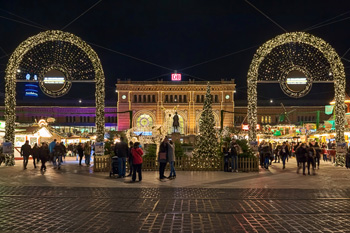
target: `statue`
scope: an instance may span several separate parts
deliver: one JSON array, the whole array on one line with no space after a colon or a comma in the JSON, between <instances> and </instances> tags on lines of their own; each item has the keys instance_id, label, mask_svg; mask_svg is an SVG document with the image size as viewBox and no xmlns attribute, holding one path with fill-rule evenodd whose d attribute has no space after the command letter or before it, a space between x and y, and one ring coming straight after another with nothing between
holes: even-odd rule
<instances>
[{"instance_id":1,"label":"statue","mask_svg":"<svg viewBox=\"0 0 350 233\"><path fill-rule=\"evenodd\" d=\"M173 117L173 122L174 134L177 130L178 132L179 122L179 118L177 114L177 112L175 112L175 115Z\"/></svg>"}]
</instances>

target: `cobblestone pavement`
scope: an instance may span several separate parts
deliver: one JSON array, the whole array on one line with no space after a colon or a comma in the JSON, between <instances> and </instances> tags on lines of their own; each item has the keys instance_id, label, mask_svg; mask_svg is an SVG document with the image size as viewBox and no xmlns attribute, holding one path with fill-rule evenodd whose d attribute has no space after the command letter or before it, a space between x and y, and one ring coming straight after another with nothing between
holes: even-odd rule
<instances>
[{"instance_id":1,"label":"cobblestone pavement","mask_svg":"<svg viewBox=\"0 0 350 233\"><path fill-rule=\"evenodd\" d=\"M102 188L23 186L1 186L0 191L0 232L7 232L169 232L350 232L350 189L306 189L228 189L192 188Z\"/></svg>"},{"instance_id":2,"label":"cobblestone pavement","mask_svg":"<svg viewBox=\"0 0 350 233\"><path fill-rule=\"evenodd\" d=\"M53 169L49 164L47 172L42 174L30 164L28 170L23 170L20 161L13 167L0 167L0 232L129 232L266 232L350 232L350 170L333 166L329 163L323 163L315 176L304 176L295 172L295 162L292 158L287 165L287 169L283 170L281 164L275 163L268 171L262 170L258 173L191 172L178 171L176 180L161 182L156 179L158 172L144 172L143 181L131 184L124 183L123 179L110 179L107 173L93 173L90 167L80 167L74 162L66 162L60 170Z\"/></svg>"}]
</instances>

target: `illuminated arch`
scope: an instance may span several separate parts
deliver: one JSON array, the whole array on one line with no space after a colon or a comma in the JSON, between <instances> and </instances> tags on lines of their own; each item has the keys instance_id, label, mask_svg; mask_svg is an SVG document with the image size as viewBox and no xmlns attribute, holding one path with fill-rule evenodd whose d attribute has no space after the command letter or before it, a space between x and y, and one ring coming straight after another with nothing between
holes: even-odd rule
<instances>
[{"instance_id":1,"label":"illuminated arch","mask_svg":"<svg viewBox=\"0 0 350 233\"><path fill-rule=\"evenodd\" d=\"M154 114L150 111L138 111L133 117L133 123L134 127L145 127L152 126L156 124L156 118ZM144 118L144 120L148 120L148 125L144 124L139 124L142 122L137 122L141 120L141 118Z\"/></svg>"},{"instance_id":2,"label":"illuminated arch","mask_svg":"<svg viewBox=\"0 0 350 233\"><path fill-rule=\"evenodd\" d=\"M334 49L326 42L322 39L303 32L294 32L292 33L286 33L278 36L268 41L258 48L250 65L247 77L248 91L248 121L251 130L248 131L249 139L251 141L256 141L257 108L257 85L259 73L259 68L265 57L269 55L274 48L289 43L295 43L304 44L313 48L322 53L329 63L331 75L326 81L334 81L335 95L336 107L335 105L336 119L335 118L336 126L336 142L344 142L345 107L343 103L345 98L345 85L346 83L344 67L339 56ZM268 79L263 81L269 81Z\"/></svg>"},{"instance_id":3,"label":"illuminated arch","mask_svg":"<svg viewBox=\"0 0 350 233\"><path fill-rule=\"evenodd\" d=\"M97 141L104 141L104 128L105 124L104 115L105 81L104 74L100 60L95 51L84 41L80 38L70 33L56 30L51 30L49 31L42 32L34 36L30 37L21 43L12 54L7 65L5 79L6 84L5 87L5 107L6 129L5 140L9 142L14 142L15 134L15 122L16 92L16 74L20 64L26 54L39 45L48 42L57 41L74 45L84 52L90 61L93 67L94 77L96 84L96 90L95 94L96 100L96 115ZM60 64L52 64L59 67Z\"/></svg>"}]
</instances>

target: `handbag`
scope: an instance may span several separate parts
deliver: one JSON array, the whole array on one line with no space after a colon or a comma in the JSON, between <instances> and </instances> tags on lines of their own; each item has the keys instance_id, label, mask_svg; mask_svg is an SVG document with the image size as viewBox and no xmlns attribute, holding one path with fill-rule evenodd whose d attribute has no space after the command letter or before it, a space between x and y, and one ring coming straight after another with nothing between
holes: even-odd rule
<instances>
[{"instance_id":1,"label":"handbag","mask_svg":"<svg viewBox=\"0 0 350 233\"><path fill-rule=\"evenodd\" d=\"M166 152L160 152L159 155L159 159L162 160L166 160Z\"/></svg>"}]
</instances>

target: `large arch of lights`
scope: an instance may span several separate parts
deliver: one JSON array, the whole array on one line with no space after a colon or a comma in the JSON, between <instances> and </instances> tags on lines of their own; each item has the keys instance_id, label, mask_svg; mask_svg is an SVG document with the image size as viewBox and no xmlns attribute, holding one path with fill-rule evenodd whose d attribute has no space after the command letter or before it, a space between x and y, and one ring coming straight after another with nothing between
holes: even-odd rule
<instances>
[{"instance_id":1,"label":"large arch of lights","mask_svg":"<svg viewBox=\"0 0 350 233\"><path fill-rule=\"evenodd\" d=\"M96 102L96 117L97 141L103 141L104 137L104 109L105 87L105 79L104 74L100 60L95 51L85 42L80 38L70 33L56 30L50 30L38 34L27 39L20 44L12 54L7 65L5 79L6 83L5 88L5 108L6 126L5 141L14 143L15 133L16 82L28 79L39 82L39 86L46 95L53 97L58 97L67 93L71 86L71 82L86 80L96 82L96 90L95 94ZM55 71L60 73L64 76L64 80L59 88L50 89L45 86L44 79L46 74L51 71Z\"/></svg>"},{"instance_id":2,"label":"large arch of lights","mask_svg":"<svg viewBox=\"0 0 350 233\"><path fill-rule=\"evenodd\" d=\"M257 107L257 82L274 83L279 83L284 93L291 97L298 98L306 95L310 90L313 83L323 83L334 82L335 95L336 133L336 142L344 142L344 133L345 111L344 101L345 95L345 87L346 81L344 67L339 56L334 49L326 42L322 39L303 32L294 32L280 35L268 41L258 48L254 55L247 75L248 91L248 122L250 126L250 130L248 131L249 141L256 141ZM304 74L303 80L305 84L302 89L295 91L288 87L287 80L291 72L296 72L300 74Z\"/></svg>"}]
</instances>

